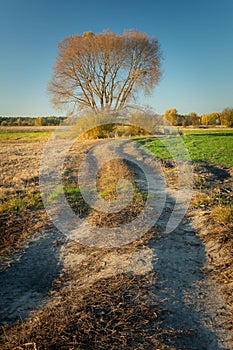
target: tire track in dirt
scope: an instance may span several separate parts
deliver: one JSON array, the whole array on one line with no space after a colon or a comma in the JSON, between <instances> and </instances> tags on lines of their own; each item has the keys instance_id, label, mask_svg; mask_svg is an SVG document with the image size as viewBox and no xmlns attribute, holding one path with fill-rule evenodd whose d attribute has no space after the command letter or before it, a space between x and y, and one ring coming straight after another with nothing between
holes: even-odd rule
<instances>
[{"instance_id":1,"label":"tire track in dirt","mask_svg":"<svg viewBox=\"0 0 233 350\"><path fill-rule=\"evenodd\" d=\"M159 234L155 229L155 238L152 239L144 250L124 255L123 260L117 251L108 252L99 262L100 268L97 275L95 269L86 282L91 283L102 278L122 272L127 272L139 275L152 270L159 275L153 289L158 298L158 303L163 312L161 328L165 335L167 344L182 349L210 350L229 349L233 348L232 334L224 328L230 318L230 313L226 306L220 287L204 273L203 268L206 261L205 247L198 237L190 219L186 217L175 231L166 234L165 228L174 207L176 192L166 188L166 202L161 217L157 223L160 227ZM46 299L47 293L51 287L53 281L59 274L62 268L62 263L65 262L64 269L78 268L79 262L71 254L69 257L69 249L64 249L60 256L60 248L54 246L55 241L61 239L62 235L48 230L33 238L19 260L15 262L0 275L0 292L2 296L0 303L2 310L1 317L2 323L15 321L19 316L23 319L29 316L30 311L41 305ZM128 154L142 160L145 154L138 148L127 142L119 148L118 156L124 158L124 154ZM142 190L146 190L147 186L145 178L137 167L137 180ZM89 258L83 255L82 262Z\"/></svg>"},{"instance_id":2,"label":"tire track in dirt","mask_svg":"<svg viewBox=\"0 0 233 350\"><path fill-rule=\"evenodd\" d=\"M170 233L166 233L166 226L170 216L174 208L177 197L177 191L167 187L166 190L166 202L161 216L157 223L160 227L160 233L159 237L155 233L155 238L150 241L148 246L150 253L145 260L149 270L152 262L153 269L158 275L158 279L153 291L158 297L158 302L163 311L163 319L162 326L167 338L168 345L175 346L181 349L212 350L227 349L233 349L233 343L232 332L227 330L227 325L231 319L231 311L227 306L220 286L204 272L204 268L206 261L206 254L204 245L198 236L196 231L187 215L176 229ZM117 154L124 159L124 156L130 155L141 161L147 157L143 151L132 143L127 141L124 143L120 142ZM147 185L145 177L138 167L134 168L138 178L137 181L143 191L147 191ZM127 272L127 265L132 267L133 254L130 259L125 261L125 268ZM103 277L107 266L99 274ZM157 171L156 160L154 164L154 171ZM116 272L113 265L112 273ZM137 258L133 263L138 264ZM153 166L153 162L150 161L150 166ZM114 255L110 260L114 261ZM176 215L181 215L178 211ZM111 148L111 140L109 144Z\"/></svg>"},{"instance_id":3,"label":"tire track in dirt","mask_svg":"<svg viewBox=\"0 0 233 350\"><path fill-rule=\"evenodd\" d=\"M231 317L230 309L227 308L220 286L213 280L206 275L203 269L206 262L205 248L202 242L198 237L190 221L186 217L179 227L168 235L163 229L159 238L151 241L149 245L157 258L153 266L158 273L158 279L155 288L155 293L158 297L160 301L160 305L163 310L163 321L162 326L169 332L171 329L177 333L177 337L168 337L168 342L182 349L210 350L225 349L232 349L232 333L225 328ZM165 218L162 218L159 223L163 227ZM171 205L171 196L167 203Z\"/></svg>"}]
</instances>

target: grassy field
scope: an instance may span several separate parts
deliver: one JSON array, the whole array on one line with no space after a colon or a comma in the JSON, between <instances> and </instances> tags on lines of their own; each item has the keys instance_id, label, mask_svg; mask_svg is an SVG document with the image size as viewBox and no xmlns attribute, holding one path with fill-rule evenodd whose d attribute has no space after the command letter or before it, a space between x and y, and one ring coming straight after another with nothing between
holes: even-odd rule
<instances>
[{"instance_id":1,"label":"grassy field","mask_svg":"<svg viewBox=\"0 0 233 350\"><path fill-rule=\"evenodd\" d=\"M184 129L182 137L185 145L190 155L191 160L194 162L206 162L212 165L217 165L230 167L233 166L233 130L225 129L227 130L217 129L213 130L203 129L194 130L188 129ZM152 152L156 157L166 159L171 159L172 157L168 149L160 140L156 138L152 140L147 141L145 137L142 139L138 140L144 144L146 148ZM179 147L180 142L175 138L169 138L169 148L175 148ZM182 153L181 156L182 159Z\"/></svg>"},{"instance_id":2,"label":"grassy field","mask_svg":"<svg viewBox=\"0 0 233 350\"><path fill-rule=\"evenodd\" d=\"M51 135L52 131L43 129L33 130L19 130L15 129L9 130L0 130L0 142L13 142L17 141L24 142L28 142L46 140Z\"/></svg>"},{"instance_id":3,"label":"grassy field","mask_svg":"<svg viewBox=\"0 0 233 350\"><path fill-rule=\"evenodd\" d=\"M182 129L182 137L185 145L193 162L206 162L212 165L229 166L233 166L233 130L229 129ZM0 142L24 142L45 141L48 139L52 132L51 128L47 127L40 128L28 129L28 130L16 128L0 130ZM135 139L143 143L147 149L153 153L156 157L166 159L171 159L173 156L169 153L169 149L177 149L177 155L179 152L180 142L175 138L171 138L168 140L169 144L169 148L164 145L161 140L157 138L146 140L148 139L144 137ZM180 157L183 157L182 152L180 152Z\"/></svg>"}]
</instances>

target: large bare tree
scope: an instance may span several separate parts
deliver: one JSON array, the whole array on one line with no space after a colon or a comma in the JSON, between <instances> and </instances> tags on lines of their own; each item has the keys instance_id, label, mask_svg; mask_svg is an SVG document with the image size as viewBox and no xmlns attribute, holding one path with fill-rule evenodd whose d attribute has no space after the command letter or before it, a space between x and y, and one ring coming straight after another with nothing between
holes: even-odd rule
<instances>
[{"instance_id":1,"label":"large bare tree","mask_svg":"<svg viewBox=\"0 0 233 350\"><path fill-rule=\"evenodd\" d=\"M157 38L149 38L147 34L136 31L126 31L121 35L116 34L105 30L103 33L95 34L91 32L87 32L81 35L74 35L63 40L59 45L59 50L52 78L49 85L49 91L52 96L52 100L55 107L60 107L64 104L74 103L80 108L90 109L97 113L103 110L109 110L118 111L122 109L126 103L139 91L149 94L154 86L158 83L160 76L160 68L161 54Z\"/></svg>"}]
</instances>

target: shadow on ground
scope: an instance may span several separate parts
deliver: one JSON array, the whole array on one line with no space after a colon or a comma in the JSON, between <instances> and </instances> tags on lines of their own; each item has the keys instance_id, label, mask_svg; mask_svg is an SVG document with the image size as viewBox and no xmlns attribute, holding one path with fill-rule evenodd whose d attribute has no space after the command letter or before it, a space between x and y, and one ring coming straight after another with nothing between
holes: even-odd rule
<instances>
[{"instance_id":1,"label":"shadow on ground","mask_svg":"<svg viewBox=\"0 0 233 350\"><path fill-rule=\"evenodd\" d=\"M225 340L224 329L219 328L218 316L224 306L218 298L220 292L220 288L204 274L203 269L206 259L204 246L202 242L196 234L195 229L184 219L177 229L169 234L164 231L168 217L174 203L174 199L167 195L166 207L158 223L161 228L161 232L160 236L149 243L149 247L154 251L154 269L158 274L158 278L154 291L158 298L159 304L163 311L161 328L165 335L165 340L168 345L176 346L180 349L211 350L227 349L221 342Z\"/></svg>"},{"instance_id":2,"label":"shadow on ground","mask_svg":"<svg viewBox=\"0 0 233 350\"><path fill-rule=\"evenodd\" d=\"M190 220L185 217L175 230L170 233L166 233L166 227L175 205L176 195L176 191L166 187L166 200L163 211L157 224L160 228L160 234L156 231L155 238L149 242L149 247L152 251L154 271L159 275L153 291L158 298L159 307L163 310L162 315L161 331L164 335L166 344L180 349L211 350L229 349L230 335L224 328L225 306L225 300L221 298L221 288L203 272L203 268L206 262L206 257L205 246L193 228ZM206 171L210 172L216 178L226 178L230 175L223 169L206 165ZM138 183L140 188L144 191L147 187L146 179L137 168L133 167L140 181ZM125 156L124 152L127 145L127 141L122 147L119 147L119 155ZM181 215L178 210L177 215Z\"/></svg>"},{"instance_id":3,"label":"shadow on ground","mask_svg":"<svg viewBox=\"0 0 233 350\"><path fill-rule=\"evenodd\" d=\"M0 275L0 323L13 323L20 319L23 319L29 316L30 312L42 304L46 297L55 279L57 278L62 267L59 261L59 247L56 246L56 241L61 239L61 234L49 231L45 231L37 234L33 239L18 260L6 269Z\"/></svg>"}]
</instances>

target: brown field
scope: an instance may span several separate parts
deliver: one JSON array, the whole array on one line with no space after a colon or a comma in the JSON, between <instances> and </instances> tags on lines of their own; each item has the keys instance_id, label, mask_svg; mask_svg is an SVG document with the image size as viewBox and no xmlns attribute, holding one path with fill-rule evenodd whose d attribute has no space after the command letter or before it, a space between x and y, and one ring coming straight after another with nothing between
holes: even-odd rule
<instances>
[{"instance_id":1,"label":"brown field","mask_svg":"<svg viewBox=\"0 0 233 350\"><path fill-rule=\"evenodd\" d=\"M57 128L56 127L56 126L0 126L0 130L7 131L52 131Z\"/></svg>"},{"instance_id":2,"label":"brown field","mask_svg":"<svg viewBox=\"0 0 233 350\"><path fill-rule=\"evenodd\" d=\"M195 186L192 202L186 216L174 233L165 234L164 225L170 214L174 200L171 195L177 186L177 174L172 160L160 161L168 183L168 194L166 206L157 224L139 239L129 244L114 248L99 248L86 246L69 239L55 228L45 210L40 196L39 181L39 164L47 138L27 141L15 140L1 142L0 155L1 159L0 216L0 243L1 272L0 277L1 305L1 349L35 350L60 349L138 349L200 349L200 338L204 349L231 349L233 344L233 240L232 209L232 168L210 167L199 163L194 166ZM98 176L98 189L107 201L116 198L115 183L122 177L131 180L137 190L134 200L130 207L116 214L103 214L89 208L77 190L77 171L88 150L102 141L97 140L77 141L69 153L63 172L63 183L67 190L67 197L72 208L78 214L84 215L92 225L100 227L112 227L132 220L141 210L145 201L142 189L136 182L138 174L133 166L121 160L114 161L104 167ZM55 127L14 127L18 130L52 131Z\"/></svg>"}]
</instances>

